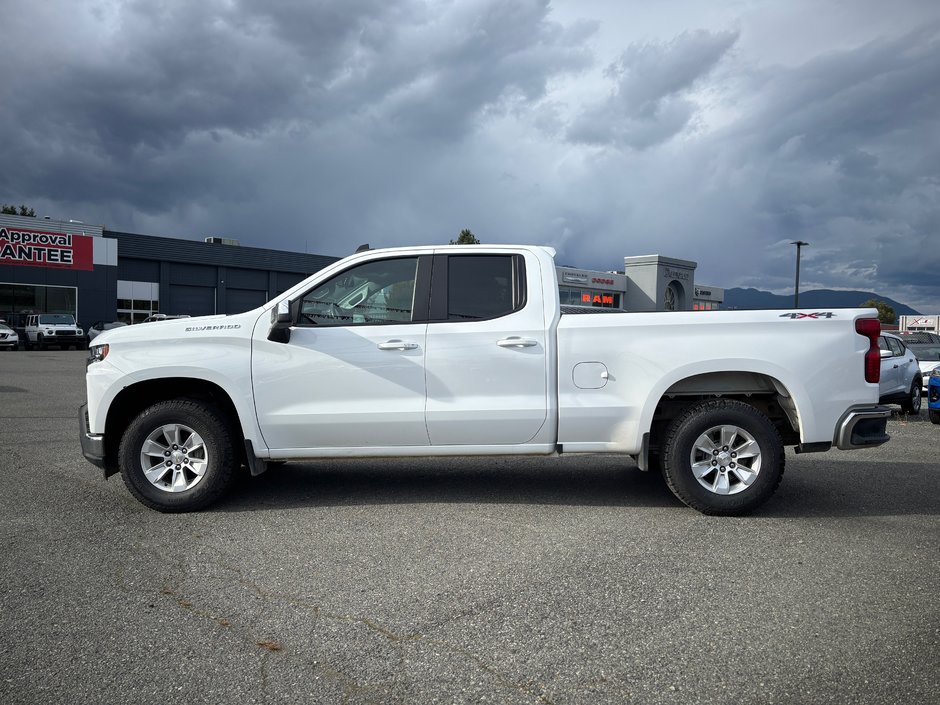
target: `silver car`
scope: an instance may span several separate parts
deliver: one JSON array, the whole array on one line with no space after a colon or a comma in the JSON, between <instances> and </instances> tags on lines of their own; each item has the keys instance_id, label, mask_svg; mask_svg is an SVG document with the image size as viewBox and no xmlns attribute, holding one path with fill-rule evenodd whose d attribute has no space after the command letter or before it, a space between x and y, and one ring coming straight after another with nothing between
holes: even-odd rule
<instances>
[{"instance_id":1,"label":"silver car","mask_svg":"<svg viewBox=\"0 0 940 705\"><path fill-rule=\"evenodd\" d=\"M881 359L881 374L879 386L880 403L900 404L902 411L912 414L919 414L922 402L922 389L923 385L921 369L915 356L898 336L890 333L882 333L879 339Z\"/></svg>"},{"instance_id":2,"label":"silver car","mask_svg":"<svg viewBox=\"0 0 940 705\"><path fill-rule=\"evenodd\" d=\"M927 388L930 375L933 369L940 365L940 342L934 343L922 343L908 342L907 347L917 358L922 375L923 387Z\"/></svg>"},{"instance_id":3,"label":"silver car","mask_svg":"<svg viewBox=\"0 0 940 705\"><path fill-rule=\"evenodd\" d=\"M97 321L88 330L88 340L91 341L98 335L106 330L110 330L116 328L127 326L127 323L119 321L106 322L104 321Z\"/></svg>"},{"instance_id":4,"label":"silver car","mask_svg":"<svg viewBox=\"0 0 940 705\"><path fill-rule=\"evenodd\" d=\"M15 331L4 323L0 323L0 349L11 350L16 350L19 346L19 336Z\"/></svg>"}]
</instances>

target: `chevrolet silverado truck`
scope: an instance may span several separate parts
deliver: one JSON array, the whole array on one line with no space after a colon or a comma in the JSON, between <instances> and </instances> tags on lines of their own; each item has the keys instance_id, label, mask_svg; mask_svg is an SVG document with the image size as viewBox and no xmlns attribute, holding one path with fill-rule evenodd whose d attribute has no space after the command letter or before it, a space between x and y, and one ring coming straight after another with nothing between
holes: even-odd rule
<instances>
[{"instance_id":1,"label":"chevrolet silverado truck","mask_svg":"<svg viewBox=\"0 0 940 705\"><path fill-rule=\"evenodd\" d=\"M163 512L195 511L219 499L243 467L255 475L280 462L349 457L553 455L563 453L616 453L632 457L641 470L658 469L680 501L706 514L739 515L755 509L773 494L784 473L785 445L804 453L875 446L886 442L887 408L879 406L879 325L874 308L822 311L606 312L560 306L553 249L543 246L469 245L368 250L336 262L259 308L240 314L181 319L104 331L91 346L86 376L87 402L79 411L82 453L108 476L120 472L129 491L145 505Z\"/></svg>"}]
</instances>

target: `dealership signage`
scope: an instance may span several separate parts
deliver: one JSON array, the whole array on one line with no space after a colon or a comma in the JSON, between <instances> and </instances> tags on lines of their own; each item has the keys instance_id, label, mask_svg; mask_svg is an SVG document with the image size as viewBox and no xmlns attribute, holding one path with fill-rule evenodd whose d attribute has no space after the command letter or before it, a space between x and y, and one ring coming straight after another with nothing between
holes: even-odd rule
<instances>
[{"instance_id":1,"label":"dealership signage","mask_svg":"<svg viewBox=\"0 0 940 705\"><path fill-rule=\"evenodd\" d=\"M20 265L93 271L93 238L89 236L49 232L8 227L0 227L0 265Z\"/></svg>"}]
</instances>

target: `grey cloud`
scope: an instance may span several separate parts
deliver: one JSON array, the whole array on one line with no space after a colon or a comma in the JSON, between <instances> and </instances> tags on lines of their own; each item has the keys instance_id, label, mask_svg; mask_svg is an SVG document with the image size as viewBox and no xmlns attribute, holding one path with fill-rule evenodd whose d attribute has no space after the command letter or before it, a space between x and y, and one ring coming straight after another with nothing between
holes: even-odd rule
<instances>
[{"instance_id":1,"label":"grey cloud","mask_svg":"<svg viewBox=\"0 0 940 705\"><path fill-rule=\"evenodd\" d=\"M29 203L42 212L140 232L191 237L222 235L253 245L344 255L363 241L377 246L446 241L468 226L486 242L539 242L558 246L560 262L611 270L625 254L657 253L699 261L696 281L717 286L749 285L792 291L795 238L807 240L801 277L806 286L873 288L915 306L940 301L936 231L940 218L938 50L935 24L898 36L903 20L855 30L876 40L860 46L832 39L840 49L787 66L762 64L745 17L736 31L685 32L676 19L672 40L631 43L603 77L590 52L609 23L562 21L546 2L483 0L452 2L328 2L244 0L102 4L97 21L80 4L14 0L13 25L0 47L0 134L5 148L0 193L6 201Z\"/></svg>"},{"instance_id":2,"label":"grey cloud","mask_svg":"<svg viewBox=\"0 0 940 705\"><path fill-rule=\"evenodd\" d=\"M807 261L809 277L853 289L864 272L876 271L879 281L912 289L933 287L940 256L934 247L940 215L940 146L936 134L940 103L935 81L940 72L940 26L935 24L895 39L875 41L853 50L833 53L789 70L777 70L772 78L766 77L756 94L752 113L725 138L738 141L738 155L752 164L763 159L764 178L755 205L771 238L788 237L816 241L824 247Z\"/></svg>"},{"instance_id":3,"label":"grey cloud","mask_svg":"<svg viewBox=\"0 0 940 705\"><path fill-rule=\"evenodd\" d=\"M6 157L16 167L0 173L0 191L76 202L95 197L151 210L166 202L223 194L231 181L223 166L243 152L250 155L276 136L295 137L297 149L315 148L320 139L329 139L331 125L355 125L365 141L397 137L461 139L490 114L541 99L551 77L583 68L591 59L582 42L595 26L584 22L565 27L551 21L547 1L428 4L414 0L391 3L369 0L312 3L291 0L193 3L181 0L156 4L138 2L111 6L93 22L77 23L79 11L72 6L58 19L63 33L69 25L85 28L73 41L95 45L90 53L72 52L66 66L45 60L41 34L28 57L10 43L0 45L0 82L4 106L0 111L0 130L11 150ZM22 13L39 12L35 4L23 5Z\"/></svg>"},{"instance_id":4,"label":"grey cloud","mask_svg":"<svg viewBox=\"0 0 940 705\"><path fill-rule=\"evenodd\" d=\"M696 104L687 96L697 83L706 77L737 41L738 33L729 31L713 33L701 30L682 34L667 43L632 44L607 71L606 76L615 81L614 89L606 101L588 108L570 126L568 136L572 141L603 145L613 145L644 149L663 142L683 131L696 113Z\"/></svg>"}]
</instances>

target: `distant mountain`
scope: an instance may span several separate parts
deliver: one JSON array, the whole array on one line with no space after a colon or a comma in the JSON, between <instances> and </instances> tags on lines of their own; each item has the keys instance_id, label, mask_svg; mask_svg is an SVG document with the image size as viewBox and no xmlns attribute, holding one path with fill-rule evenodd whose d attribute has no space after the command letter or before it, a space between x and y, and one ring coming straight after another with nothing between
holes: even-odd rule
<instances>
[{"instance_id":1,"label":"distant mountain","mask_svg":"<svg viewBox=\"0 0 940 705\"><path fill-rule=\"evenodd\" d=\"M817 309L857 307L870 299L884 301L894 309L897 315L919 315L918 311L887 297L872 292L856 291L842 291L823 289L802 291L799 295L800 309L811 308ZM725 297L721 308L726 309L793 309L793 295L779 295L751 288L732 288L725 290Z\"/></svg>"}]
</instances>

